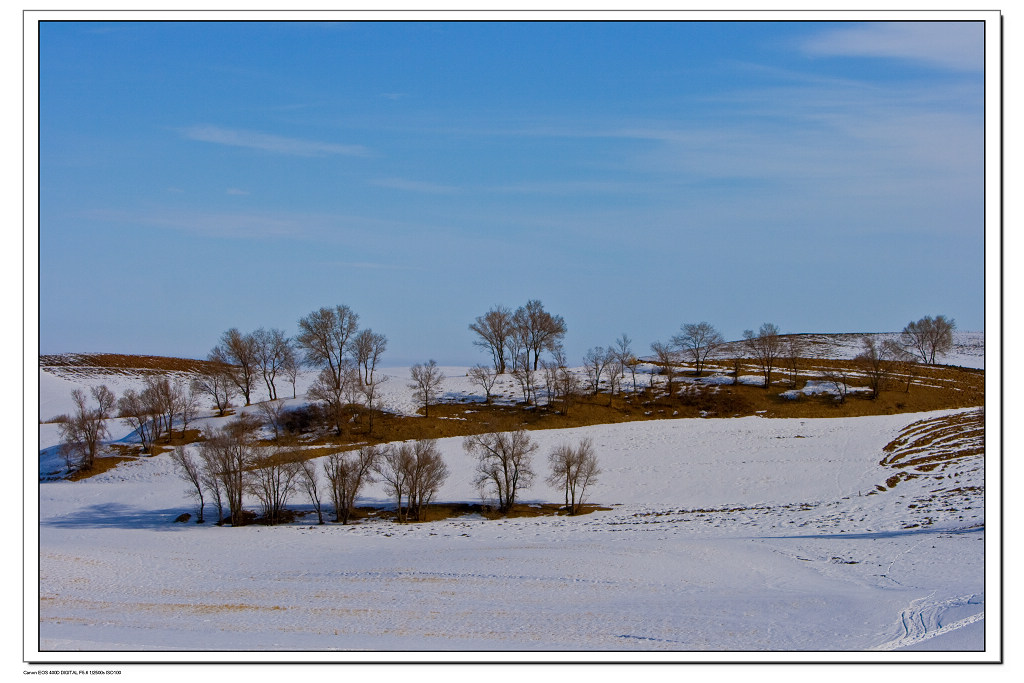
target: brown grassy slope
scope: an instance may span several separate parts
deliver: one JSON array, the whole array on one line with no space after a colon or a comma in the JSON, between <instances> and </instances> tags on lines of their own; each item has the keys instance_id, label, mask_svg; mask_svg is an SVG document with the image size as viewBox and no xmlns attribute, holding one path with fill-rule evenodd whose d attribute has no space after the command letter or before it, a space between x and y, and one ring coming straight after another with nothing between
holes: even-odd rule
<instances>
[{"instance_id":1,"label":"brown grassy slope","mask_svg":"<svg viewBox=\"0 0 1024 683\"><path fill-rule=\"evenodd\" d=\"M198 372L210 364L202 360L140 355L94 353L90 354L75 354L41 355L39 359L40 368L88 371L100 374L120 374L130 371L169 372Z\"/></svg>"}]
</instances>

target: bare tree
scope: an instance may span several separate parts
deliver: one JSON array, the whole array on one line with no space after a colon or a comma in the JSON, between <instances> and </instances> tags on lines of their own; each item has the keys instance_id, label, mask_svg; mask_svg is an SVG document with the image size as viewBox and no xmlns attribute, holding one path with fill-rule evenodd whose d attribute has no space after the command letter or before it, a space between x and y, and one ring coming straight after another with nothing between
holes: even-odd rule
<instances>
[{"instance_id":1,"label":"bare tree","mask_svg":"<svg viewBox=\"0 0 1024 683\"><path fill-rule=\"evenodd\" d=\"M566 360L563 351L560 349L553 354L553 361L544 363L545 380L548 390L549 404L553 407L558 406L557 411L566 416L581 390L579 378L566 365Z\"/></svg>"},{"instance_id":2,"label":"bare tree","mask_svg":"<svg viewBox=\"0 0 1024 683\"><path fill-rule=\"evenodd\" d=\"M772 373L778 359L782 352L783 346L778 327L771 323L764 323L756 334L751 330L743 331L744 343L760 367L764 378L764 388L770 387Z\"/></svg>"},{"instance_id":3,"label":"bare tree","mask_svg":"<svg viewBox=\"0 0 1024 683\"><path fill-rule=\"evenodd\" d=\"M414 398L424 406L424 417L429 416L429 406L434 403L441 394L443 381L446 379L434 359L425 364L414 365L411 369L411 375L413 382L408 385L414 392Z\"/></svg>"},{"instance_id":4,"label":"bare tree","mask_svg":"<svg viewBox=\"0 0 1024 683\"><path fill-rule=\"evenodd\" d=\"M909 322L900 335L900 340L904 348L918 355L924 364L935 364L936 355L945 355L952 349L953 341L953 333L956 328L955 320L939 315L934 318L927 316L915 322Z\"/></svg>"},{"instance_id":5,"label":"bare tree","mask_svg":"<svg viewBox=\"0 0 1024 683\"><path fill-rule=\"evenodd\" d=\"M264 522L269 525L276 525L282 521L287 502L293 493L298 482L300 467L298 462L283 460L276 448L259 448L253 462L248 478L248 489L261 503Z\"/></svg>"},{"instance_id":6,"label":"bare tree","mask_svg":"<svg viewBox=\"0 0 1024 683\"><path fill-rule=\"evenodd\" d=\"M105 384L90 388L90 393L96 403L96 410L100 418L106 420L112 418L116 406L117 400L115 395Z\"/></svg>"},{"instance_id":7,"label":"bare tree","mask_svg":"<svg viewBox=\"0 0 1024 683\"><path fill-rule=\"evenodd\" d=\"M789 376L790 384L791 388L796 388L798 381L799 366L801 358L807 353L807 346L803 337L796 335L788 335L783 338L781 355L784 367Z\"/></svg>"},{"instance_id":8,"label":"bare tree","mask_svg":"<svg viewBox=\"0 0 1024 683\"><path fill-rule=\"evenodd\" d=\"M256 366L262 376L268 392L268 396L271 401L277 399L276 383L276 375L283 370L291 345L291 341L282 330L274 328L269 330L261 328L253 332L254 356Z\"/></svg>"},{"instance_id":9,"label":"bare tree","mask_svg":"<svg viewBox=\"0 0 1024 683\"><path fill-rule=\"evenodd\" d=\"M274 437L275 441L279 441L283 430L285 421L287 417L287 407L283 400L270 400L259 403L257 407L259 412L263 419L264 424L270 426L274 433Z\"/></svg>"},{"instance_id":10,"label":"bare tree","mask_svg":"<svg viewBox=\"0 0 1024 683\"><path fill-rule=\"evenodd\" d=\"M188 426L196 417L199 407L199 398L195 386L191 382L186 386L182 380L176 380L179 384L179 393L181 397L179 407L179 411L182 421L182 438L185 439Z\"/></svg>"},{"instance_id":11,"label":"bare tree","mask_svg":"<svg viewBox=\"0 0 1024 683\"><path fill-rule=\"evenodd\" d=\"M894 358L891 346L877 342L872 336L863 336L862 341L863 350L854 359L855 364L867 377L872 399L876 399L882 390L886 388L893 371Z\"/></svg>"},{"instance_id":12,"label":"bare tree","mask_svg":"<svg viewBox=\"0 0 1024 683\"><path fill-rule=\"evenodd\" d=\"M565 444L559 446L549 454L549 462L551 473L547 480L550 485L563 487L565 495L565 505L569 514L574 515L579 513L584 502L586 490L591 484L597 482L597 476L601 473L591 439L585 438L575 447Z\"/></svg>"},{"instance_id":13,"label":"bare tree","mask_svg":"<svg viewBox=\"0 0 1024 683\"><path fill-rule=\"evenodd\" d=\"M375 333L370 328L359 332L353 337L349 343L350 352L358 366L362 368L362 380L365 385L372 382L375 369L387 345L386 335Z\"/></svg>"},{"instance_id":14,"label":"bare tree","mask_svg":"<svg viewBox=\"0 0 1024 683\"><path fill-rule=\"evenodd\" d=\"M842 366L830 366L822 371L822 376L825 381L834 387L836 399L839 403L844 404L850 389L850 371L846 368Z\"/></svg>"},{"instance_id":15,"label":"bare tree","mask_svg":"<svg viewBox=\"0 0 1024 683\"><path fill-rule=\"evenodd\" d=\"M345 415L346 408L350 403L351 392L358 389L360 384L359 371L347 358L340 362L337 372L327 367L323 368L317 378L307 391L307 397L311 400L325 403L330 414L338 435L344 433Z\"/></svg>"},{"instance_id":16,"label":"bare tree","mask_svg":"<svg viewBox=\"0 0 1024 683\"><path fill-rule=\"evenodd\" d=\"M197 523L204 524L204 510L205 506L204 491L206 487L203 475L203 462L192 455L187 447L178 445L170 455L182 479L189 483L188 495L196 501L197 515Z\"/></svg>"},{"instance_id":17,"label":"bare tree","mask_svg":"<svg viewBox=\"0 0 1024 683\"><path fill-rule=\"evenodd\" d=\"M500 375L506 371L506 347L508 339L512 332L512 313L508 308L501 306L496 306L478 318L468 328L479 337L473 340L473 344L490 352L496 373Z\"/></svg>"},{"instance_id":18,"label":"bare tree","mask_svg":"<svg viewBox=\"0 0 1024 683\"><path fill-rule=\"evenodd\" d=\"M85 393L80 389L76 389L71 392L72 399L75 406L74 412L69 415L61 416L59 426L61 441L60 451L69 470L89 470L93 468L96 458L101 451L103 440L110 437L105 416L109 414L111 409L110 398L113 394L103 385L92 390L92 394L98 404L94 407L89 405Z\"/></svg>"},{"instance_id":19,"label":"bare tree","mask_svg":"<svg viewBox=\"0 0 1024 683\"><path fill-rule=\"evenodd\" d=\"M633 393L637 393L636 373L641 362L633 353L631 349L631 344L632 340L624 333L616 340L614 350L618 363L624 368L629 370L631 374Z\"/></svg>"},{"instance_id":20,"label":"bare tree","mask_svg":"<svg viewBox=\"0 0 1024 683\"><path fill-rule=\"evenodd\" d=\"M408 500L409 483L408 479L414 469L413 458L413 449L409 443L389 444L383 451L374 466L374 471L379 477L379 481L384 484L385 488L394 498L396 502L396 517L399 522L405 521L405 509L402 504L404 500Z\"/></svg>"},{"instance_id":21,"label":"bare tree","mask_svg":"<svg viewBox=\"0 0 1024 683\"><path fill-rule=\"evenodd\" d=\"M145 387L142 393L143 398L156 418L154 422L153 437L155 441L165 432L169 443L173 438L173 427L176 417L190 410L188 392L181 380L172 381L166 376L148 376L145 380Z\"/></svg>"},{"instance_id":22,"label":"bare tree","mask_svg":"<svg viewBox=\"0 0 1024 683\"><path fill-rule=\"evenodd\" d=\"M887 339L882 342L885 354L886 353L890 356L893 374L898 375L905 379L904 392L908 393L918 369L917 356L913 353L909 351L897 340Z\"/></svg>"},{"instance_id":23,"label":"bare tree","mask_svg":"<svg viewBox=\"0 0 1024 683\"><path fill-rule=\"evenodd\" d=\"M201 455L208 465L210 476L214 479L230 512L230 521L233 527L244 524L243 506L244 496L248 488L250 473L258 455L257 436L259 428L259 422L243 416L223 427L209 432L200 444Z\"/></svg>"},{"instance_id":24,"label":"bare tree","mask_svg":"<svg viewBox=\"0 0 1024 683\"><path fill-rule=\"evenodd\" d=\"M667 389L669 396L674 396L673 381L676 373L675 356L675 352L671 345L656 341L651 344L650 348L655 354L658 364L666 375ZM652 373L651 384L653 390L654 378Z\"/></svg>"},{"instance_id":25,"label":"bare tree","mask_svg":"<svg viewBox=\"0 0 1024 683\"><path fill-rule=\"evenodd\" d=\"M314 460L308 459L298 461L298 484L306 494L313 506L318 518L318 524L324 524L322 509L322 503L321 494L319 486L320 482L317 468Z\"/></svg>"},{"instance_id":26,"label":"bare tree","mask_svg":"<svg viewBox=\"0 0 1024 683\"><path fill-rule=\"evenodd\" d=\"M342 375L347 369L344 361L349 348L349 341L357 331L358 315L347 306L339 305L332 308L322 308L299 320L298 325L300 331L296 338L297 343L305 352L306 361L315 367L326 368L334 377L334 385L342 385Z\"/></svg>"},{"instance_id":27,"label":"bare tree","mask_svg":"<svg viewBox=\"0 0 1024 683\"><path fill-rule=\"evenodd\" d=\"M498 373L490 367L478 364L469 369L467 375L474 384L481 387L485 394L485 402L489 404L491 400L491 393L498 378Z\"/></svg>"},{"instance_id":28,"label":"bare tree","mask_svg":"<svg viewBox=\"0 0 1024 683\"><path fill-rule=\"evenodd\" d=\"M739 384L740 373L742 372L743 364L743 358L737 355L731 359L730 363L731 369L732 367L733 380L732 384Z\"/></svg>"},{"instance_id":29,"label":"bare tree","mask_svg":"<svg viewBox=\"0 0 1024 683\"><path fill-rule=\"evenodd\" d=\"M389 378L386 376L371 376L370 381L362 384L359 388L366 406L368 419L367 430L368 435L372 434L374 425L374 417L376 412L380 410L381 399L380 390L381 385L387 382Z\"/></svg>"},{"instance_id":30,"label":"bare tree","mask_svg":"<svg viewBox=\"0 0 1024 683\"><path fill-rule=\"evenodd\" d=\"M477 458L477 466L475 482L482 493L490 492L496 497L499 511L505 515L513 509L519 492L531 484L534 474L532 467L532 457L538 447L531 439L525 430L520 430L472 435L464 439L463 446L466 451Z\"/></svg>"},{"instance_id":31,"label":"bare tree","mask_svg":"<svg viewBox=\"0 0 1024 683\"><path fill-rule=\"evenodd\" d=\"M335 521L347 524L355 507L356 498L364 485L374 481L373 474L377 470L384 452L380 446L366 445L353 452L342 451L330 454L324 463L324 469L330 485L332 501L335 512Z\"/></svg>"},{"instance_id":32,"label":"bare tree","mask_svg":"<svg viewBox=\"0 0 1024 683\"><path fill-rule=\"evenodd\" d=\"M200 371L192 380L193 392L212 398L219 416L223 417L230 406L230 401L235 392L235 384L232 378L230 366L223 360L219 360L215 353L211 353L207 363L203 365Z\"/></svg>"},{"instance_id":33,"label":"bare tree","mask_svg":"<svg viewBox=\"0 0 1024 683\"><path fill-rule=\"evenodd\" d=\"M130 427L140 440L142 452L150 452L154 438L153 434L154 426L152 420L154 407L147 397L133 389L127 389L118 402L118 410L122 420Z\"/></svg>"},{"instance_id":34,"label":"bare tree","mask_svg":"<svg viewBox=\"0 0 1024 683\"><path fill-rule=\"evenodd\" d=\"M256 346L256 340L252 334L241 334L237 328L231 328L222 335L220 344L211 351L210 359L214 362L226 367L231 371L229 375L237 388L244 398L247 406L251 404L251 396L254 386L258 369Z\"/></svg>"},{"instance_id":35,"label":"bare tree","mask_svg":"<svg viewBox=\"0 0 1024 683\"><path fill-rule=\"evenodd\" d=\"M297 380L301 371L302 361L300 354L298 350L293 343L289 343L284 350L284 357L282 361L282 370L287 378L293 389L293 399L297 398Z\"/></svg>"},{"instance_id":36,"label":"bare tree","mask_svg":"<svg viewBox=\"0 0 1024 683\"><path fill-rule=\"evenodd\" d=\"M217 510L217 526L222 526L224 519L225 499L224 490L218 475L219 469L218 460L215 447L199 443L200 473L201 484L210 496Z\"/></svg>"},{"instance_id":37,"label":"bare tree","mask_svg":"<svg viewBox=\"0 0 1024 683\"><path fill-rule=\"evenodd\" d=\"M545 351L553 351L561 345L567 331L566 324L561 316L551 314L545 310L542 303L538 300L529 300L526 305L517 310L513 317L516 327L520 329L526 349L532 354L532 364L534 372L538 369L540 354Z\"/></svg>"},{"instance_id":38,"label":"bare tree","mask_svg":"<svg viewBox=\"0 0 1024 683\"><path fill-rule=\"evenodd\" d=\"M430 504L437 492L448 476L448 469L444 462L435 440L418 440L411 444L411 457L406 457L401 460L410 469L405 478L407 486L407 495L409 518L418 521L425 521L425 507Z\"/></svg>"},{"instance_id":39,"label":"bare tree","mask_svg":"<svg viewBox=\"0 0 1024 683\"><path fill-rule=\"evenodd\" d=\"M609 347L610 360L606 370L608 379L609 395L609 405L611 405L613 396L621 393L621 387L624 376L624 368L622 363L613 349Z\"/></svg>"},{"instance_id":40,"label":"bare tree","mask_svg":"<svg viewBox=\"0 0 1024 683\"><path fill-rule=\"evenodd\" d=\"M511 363L511 371L517 369L522 358L529 358L529 350L528 341L529 333L525 317L524 309L520 308L512 316L511 329L505 343L505 347L506 351L505 356Z\"/></svg>"},{"instance_id":41,"label":"bare tree","mask_svg":"<svg viewBox=\"0 0 1024 683\"><path fill-rule=\"evenodd\" d=\"M702 321L698 323L686 323L681 326L681 332L670 339L671 343L685 352L694 362L694 374L699 377L708 358L713 358L716 352L724 343L723 337L710 323Z\"/></svg>"},{"instance_id":42,"label":"bare tree","mask_svg":"<svg viewBox=\"0 0 1024 683\"><path fill-rule=\"evenodd\" d=\"M601 379L609 365L614 358L614 351L600 346L589 349L585 355L583 361L588 380L590 382L592 393L595 395L599 392Z\"/></svg>"},{"instance_id":43,"label":"bare tree","mask_svg":"<svg viewBox=\"0 0 1024 683\"><path fill-rule=\"evenodd\" d=\"M531 405L534 401L536 392L537 378L537 374L531 366L528 356L525 353L521 355L512 372L513 377L519 385L523 394L525 405Z\"/></svg>"}]
</instances>

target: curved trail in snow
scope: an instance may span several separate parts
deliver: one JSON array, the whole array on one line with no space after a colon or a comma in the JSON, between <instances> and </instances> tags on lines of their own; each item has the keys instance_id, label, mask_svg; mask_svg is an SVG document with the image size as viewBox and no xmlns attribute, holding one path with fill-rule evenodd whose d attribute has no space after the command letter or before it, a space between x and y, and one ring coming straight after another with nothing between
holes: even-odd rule
<instances>
[{"instance_id":1,"label":"curved trail in snow","mask_svg":"<svg viewBox=\"0 0 1024 683\"><path fill-rule=\"evenodd\" d=\"M900 628L902 632L897 638L871 648L874 651L887 651L911 646L941 635L949 633L984 619L985 615L984 609L976 613L949 623L943 623L943 615L952 609L965 607L969 605L984 605L984 595L971 594L930 602L931 595L914 600L900 615Z\"/></svg>"}]
</instances>

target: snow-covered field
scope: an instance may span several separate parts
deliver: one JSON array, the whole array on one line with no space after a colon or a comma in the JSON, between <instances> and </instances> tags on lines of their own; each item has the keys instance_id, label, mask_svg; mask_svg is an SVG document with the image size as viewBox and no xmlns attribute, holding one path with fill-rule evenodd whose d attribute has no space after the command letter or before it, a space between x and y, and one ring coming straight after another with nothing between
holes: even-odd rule
<instances>
[{"instance_id":1,"label":"snow-covered field","mask_svg":"<svg viewBox=\"0 0 1024 683\"><path fill-rule=\"evenodd\" d=\"M82 660L168 660L168 651L187 652L189 661L278 659L281 652L301 652L304 661L425 659L430 653L480 660L496 650L529 659L550 651L565 659L627 658L792 660L796 655L871 661L998 660L998 620L985 620L986 589L990 597L999 587L985 577L984 454L915 470L919 477L886 485L897 469L882 464L885 446L916 421L972 413L963 411L841 419L685 419L530 432L541 447L533 462L541 474L523 495L525 502L559 502L562 493L543 483L547 452L560 443L591 437L603 471L588 500L610 508L587 515L489 520L474 516L406 526L379 519L348 526L315 524L315 517L280 527L174 524L174 517L193 508L167 454L138 460L80 482L46 481L39 485L38 643L25 643L34 661ZM440 501L479 502L471 460L457 438L438 442L451 474L436 498ZM40 371L40 415L65 412L70 388L104 382L120 393L109 377L67 379ZM410 413L414 407L400 370L392 369L387 401L391 409ZM55 427L40 424L40 474L57 469ZM472 394L462 368L446 368L449 392ZM358 504L384 506L390 503L380 485L368 487ZM311 510L298 493L289 507ZM131 438L118 422L115 439Z\"/></svg>"}]
</instances>

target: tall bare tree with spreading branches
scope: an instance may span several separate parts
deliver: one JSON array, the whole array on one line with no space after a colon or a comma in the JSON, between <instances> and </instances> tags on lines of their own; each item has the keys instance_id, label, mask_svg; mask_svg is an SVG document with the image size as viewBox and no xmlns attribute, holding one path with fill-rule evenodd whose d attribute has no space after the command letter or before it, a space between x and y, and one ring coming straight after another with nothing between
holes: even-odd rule
<instances>
[{"instance_id":1,"label":"tall bare tree with spreading branches","mask_svg":"<svg viewBox=\"0 0 1024 683\"><path fill-rule=\"evenodd\" d=\"M953 347L953 333L956 328L955 320L939 315L934 318L926 316L917 321L913 321L907 324L900 336L900 340L904 348L916 354L926 364L935 364L936 356L946 355Z\"/></svg>"},{"instance_id":2,"label":"tall bare tree with spreading branches","mask_svg":"<svg viewBox=\"0 0 1024 683\"><path fill-rule=\"evenodd\" d=\"M685 353L694 362L694 374L699 377L708 358L713 358L718 349L725 343L721 334L709 322L703 321L698 323L684 323L681 327L681 332L671 338L671 342Z\"/></svg>"},{"instance_id":3,"label":"tall bare tree with spreading branches","mask_svg":"<svg viewBox=\"0 0 1024 683\"><path fill-rule=\"evenodd\" d=\"M512 311L503 306L496 306L483 315L476 318L474 322L469 325L469 329L477 335L473 342L474 345L484 349L491 353L493 365L497 374L503 374L506 370L506 348L509 336L513 333Z\"/></svg>"},{"instance_id":4,"label":"tall bare tree with spreading branches","mask_svg":"<svg viewBox=\"0 0 1024 683\"><path fill-rule=\"evenodd\" d=\"M772 373L783 350L783 343L777 326L772 323L764 323L756 333L751 330L747 330L743 332L745 346L750 352L760 367L764 378L764 387L769 388L771 384Z\"/></svg>"},{"instance_id":5,"label":"tall bare tree with spreading branches","mask_svg":"<svg viewBox=\"0 0 1024 683\"><path fill-rule=\"evenodd\" d=\"M326 307L321 308L300 319L298 323L299 331L295 341L304 352L306 361L313 366L325 369L333 375L333 385L342 385L342 375L346 370L345 362L349 348L349 341L357 333L358 315L347 306L339 305L332 308Z\"/></svg>"},{"instance_id":6,"label":"tall bare tree with spreading branches","mask_svg":"<svg viewBox=\"0 0 1024 683\"><path fill-rule=\"evenodd\" d=\"M423 405L424 417L429 416L429 407L440 397L445 376L434 360L430 360L425 364L414 365L411 370L412 383L407 385L414 391L414 398Z\"/></svg>"},{"instance_id":7,"label":"tall bare tree with spreading branches","mask_svg":"<svg viewBox=\"0 0 1024 683\"><path fill-rule=\"evenodd\" d=\"M477 466L475 482L483 494L491 493L496 499L499 511L505 515L512 509L521 490L529 487L535 474L532 465L532 457L538 448L524 429L519 429L512 431L489 433L467 436L462 443L466 451L477 459Z\"/></svg>"}]
</instances>

